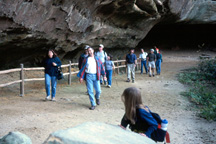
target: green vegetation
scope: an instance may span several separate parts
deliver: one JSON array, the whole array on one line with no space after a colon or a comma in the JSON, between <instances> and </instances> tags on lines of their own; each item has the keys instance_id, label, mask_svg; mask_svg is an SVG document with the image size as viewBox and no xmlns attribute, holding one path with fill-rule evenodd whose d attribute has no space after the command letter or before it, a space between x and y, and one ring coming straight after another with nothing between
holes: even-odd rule
<instances>
[{"instance_id":1,"label":"green vegetation","mask_svg":"<svg viewBox=\"0 0 216 144\"><path fill-rule=\"evenodd\" d=\"M208 60L200 61L200 62L196 68L193 68L185 70L177 76L180 82L189 86L189 90L187 92L183 92L182 95L189 97L189 99L197 105L200 110L200 116L209 120L216 120L216 87L215 89L216 83L216 59L211 59L213 60Z\"/></svg>"}]
</instances>

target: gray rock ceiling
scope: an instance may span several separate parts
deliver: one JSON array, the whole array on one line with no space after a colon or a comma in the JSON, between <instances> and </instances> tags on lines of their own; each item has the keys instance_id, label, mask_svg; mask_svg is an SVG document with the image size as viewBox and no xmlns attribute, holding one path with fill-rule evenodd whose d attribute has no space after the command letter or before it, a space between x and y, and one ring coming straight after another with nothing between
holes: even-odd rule
<instances>
[{"instance_id":1,"label":"gray rock ceiling","mask_svg":"<svg viewBox=\"0 0 216 144\"><path fill-rule=\"evenodd\" d=\"M216 21L216 0L135 0L131 1L125 0L72 0L68 1L64 0L0 0L0 52L2 56L0 59L0 68L14 67L18 67L20 62L29 65L40 63L48 48L54 48L58 53L60 58L64 58L66 55L71 54L71 59L76 57L79 52L85 44L95 47L100 43L104 44L106 48L119 49L134 47L142 44L146 36L153 27L167 24L171 25L178 24L185 25L210 24L214 26ZM163 26L160 28L168 28Z\"/></svg>"}]
</instances>

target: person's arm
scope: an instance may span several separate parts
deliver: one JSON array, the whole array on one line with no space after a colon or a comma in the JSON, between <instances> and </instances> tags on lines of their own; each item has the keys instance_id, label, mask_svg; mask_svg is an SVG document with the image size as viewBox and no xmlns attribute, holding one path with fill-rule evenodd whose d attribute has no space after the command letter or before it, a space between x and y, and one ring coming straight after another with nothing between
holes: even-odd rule
<instances>
[{"instance_id":1,"label":"person's arm","mask_svg":"<svg viewBox=\"0 0 216 144\"><path fill-rule=\"evenodd\" d=\"M60 67L62 64L59 58L57 57L55 57L55 62L53 62L53 66Z\"/></svg>"},{"instance_id":2,"label":"person's arm","mask_svg":"<svg viewBox=\"0 0 216 144\"><path fill-rule=\"evenodd\" d=\"M82 63L82 67L79 72L78 71L77 77L79 77L79 81L82 82L85 76L85 70L87 62L87 58L85 58Z\"/></svg>"},{"instance_id":3,"label":"person's arm","mask_svg":"<svg viewBox=\"0 0 216 144\"><path fill-rule=\"evenodd\" d=\"M113 61L112 63L113 69L115 69L115 65Z\"/></svg>"},{"instance_id":4,"label":"person's arm","mask_svg":"<svg viewBox=\"0 0 216 144\"><path fill-rule=\"evenodd\" d=\"M121 121L121 125L120 126L126 129L126 127L129 126L127 125L131 123L130 122L126 117L125 115L124 115Z\"/></svg>"},{"instance_id":5,"label":"person's arm","mask_svg":"<svg viewBox=\"0 0 216 144\"><path fill-rule=\"evenodd\" d=\"M157 58L156 54L154 54L155 60L156 63Z\"/></svg>"},{"instance_id":6,"label":"person's arm","mask_svg":"<svg viewBox=\"0 0 216 144\"><path fill-rule=\"evenodd\" d=\"M145 120L148 124L148 128L146 132L145 131L145 135L149 137L150 138L152 133L156 130L158 126L157 121L152 117L154 116L150 115L152 114L143 109L139 109L141 115L140 115L142 120Z\"/></svg>"}]
</instances>

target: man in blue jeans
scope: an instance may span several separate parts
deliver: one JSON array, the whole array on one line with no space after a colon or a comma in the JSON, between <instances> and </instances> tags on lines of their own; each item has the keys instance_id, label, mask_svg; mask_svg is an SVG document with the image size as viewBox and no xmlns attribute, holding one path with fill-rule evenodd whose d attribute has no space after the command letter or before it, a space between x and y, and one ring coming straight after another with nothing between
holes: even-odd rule
<instances>
[{"instance_id":1,"label":"man in blue jeans","mask_svg":"<svg viewBox=\"0 0 216 144\"><path fill-rule=\"evenodd\" d=\"M82 67L81 69L77 75L79 78L80 83L82 83L84 78L86 79L87 88L89 96L89 97L91 104L90 110L94 110L96 106L97 105L95 104L100 105L100 96L101 92L100 83L100 76L103 75L105 80L106 80L106 75L104 67L102 63L98 57L94 56L94 50L90 47L89 46L88 51L89 56L83 60ZM94 88L96 93L94 96ZM96 99L96 104L95 101L95 97Z\"/></svg>"},{"instance_id":2,"label":"man in blue jeans","mask_svg":"<svg viewBox=\"0 0 216 144\"><path fill-rule=\"evenodd\" d=\"M141 54L139 56L141 63L141 74L143 74L143 65L145 68L146 74L148 74L147 63L146 62L146 58L148 54L148 53L145 52L143 48L141 48Z\"/></svg>"}]
</instances>

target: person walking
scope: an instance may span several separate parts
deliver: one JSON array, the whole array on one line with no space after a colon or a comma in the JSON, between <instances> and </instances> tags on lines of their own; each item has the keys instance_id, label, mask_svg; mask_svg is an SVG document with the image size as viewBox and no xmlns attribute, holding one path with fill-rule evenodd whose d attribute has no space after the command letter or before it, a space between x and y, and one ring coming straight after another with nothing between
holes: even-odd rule
<instances>
[{"instance_id":1,"label":"person walking","mask_svg":"<svg viewBox=\"0 0 216 144\"><path fill-rule=\"evenodd\" d=\"M46 99L44 100L49 100L56 101L55 97L57 84L58 67L62 66L61 65L61 62L54 50L50 49L50 51L49 49L46 57L43 63L44 63L45 71L45 83L46 95ZM50 85L51 83L51 87L52 91L51 89L51 95L50 92Z\"/></svg>"},{"instance_id":2,"label":"person walking","mask_svg":"<svg viewBox=\"0 0 216 144\"><path fill-rule=\"evenodd\" d=\"M145 52L143 48L141 48L141 54L139 56L141 64L141 74L143 74L143 65L145 68L146 74L148 74L148 70L146 60L146 56L147 58L148 53Z\"/></svg>"},{"instance_id":3,"label":"person walking","mask_svg":"<svg viewBox=\"0 0 216 144\"><path fill-rule=\"evenodd\" d=\"M147 57L147 61L149 68L149 77L154 76L152 77L156 76L154 74L155 69L156 55L154 53L154 49L150 49L150 52Z\"/></svg>"},{"instance_id":4,"label":"person walking","mask_svg":"<svg viewBox=\"0 0 216 144\"><path fill-rule=\"evenodd\" d=\"M84 50L84 53L81 54L79 58L78 65L79 71L81 69L82 63L85 58L88 57L88 47L90 46L86 45L84 48L85 52Z\"/></svg>"},{"instance_id":5,"label":"person walking","mask_svg":"<svg viewBox=\"0 0 216 144\"><path fill-rule=\"evenodd\" d=\"M104 49L104 45L102 44L100 44L99 47L99 51L95 52L95 56L96 56L100 59L104 66L104 64L107 58L107 53L102 49ZM100 84L103 84L103 80L104 81L104 85L106 85L107 81L103 79L103 77L101 74L100 80Z\"/></svg>"},{"instance_id":6,"label":"person walking","mask_svg":"<svg viewBox=\"0 0 216 144\"><path fill-rule=\"evenodd\" d=\"M113 69L115 69L115 66L112 60L112 56L110 54L109 56L108 54L107 59L105 62L106 75L108 84L109 85L107 85L110 89L112 84L112 79Z\"/></svg>"},{"instance_id":7,"label":"person walking","mask_svg":"<svg viewBox=\"0 0 216 144\"><path fill-rule=\"evenodd\" d=\"M158 48L155 50L157 51L156 58L156 67L157 75L160 75L161 71L162 55Z\"/></svg>"},{"instance_id":8,"label":"person walking","mask_svg":"<svg viewBox=\"0 0 216 144\"><path fill-rule=\"evenodd\" d=\"M100 96L101 92L100 83L100 77L102 74L104 78L106 81L106 75L104 67L102 63L99 58L94 55L94 51L93 48L89 47L88 48L88 52L89 56L83 60L82 67L81 69L77 75L79 78L80 83L82 83L84 78L86 79L88 93L91 104L90 110L94 110L96 106L97 105L95 104L100 105ZM94 96L94 88L96 93ZM95 101L95 97L96 99L96 104Z\"/></svg>"},{"instance_id":9,"label":"person walking","mask_svg":"<svg viewBox=\"0 0 216 144\"><path fill-rule=\"evenodd\" d=\"M135 68L137 64L137 58L135 54L134 55L134 50L132 47L130 50L130 53L126 55L126 59L127 71L127 81L125 82L130 82L131 78L131 73L132 75L132 83L136 82L135 81Z\"/></svg>"}]
</instances>

